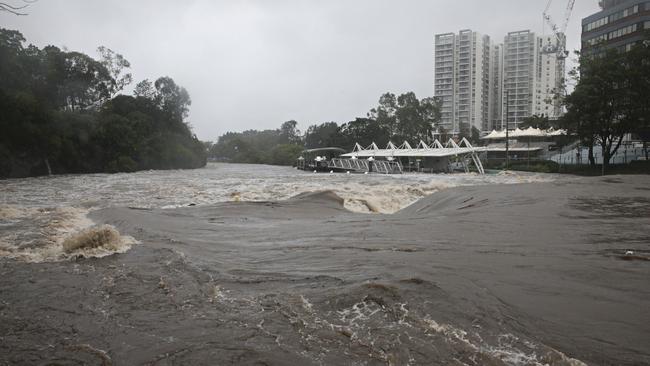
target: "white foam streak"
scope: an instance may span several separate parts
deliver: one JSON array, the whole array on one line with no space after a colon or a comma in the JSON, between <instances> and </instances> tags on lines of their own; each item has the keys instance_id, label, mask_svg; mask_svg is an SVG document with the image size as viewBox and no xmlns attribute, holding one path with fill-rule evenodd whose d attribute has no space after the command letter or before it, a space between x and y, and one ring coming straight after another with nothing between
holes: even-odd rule
<instances>
[{"instance_id":1,"label":"white foam streak","mask_svg":"<svg viewBox=\"0 0 650 366\"><path fill-rule=\"evenodd\" d=\"M203 205L232 201L263 201L284 200L301 193L325 190L331 190L344 199L344 206L354 212L391 214L430 194L455 186L493 184L505 184L554 180L557 176L550 175L509 173L501 175L451 174L356 175L352 174L311 174L284 167L229 164L209 164L205 169L161 171L151 171L110 175L104 174L74 175L6 180L0 181L0 192L12 192L0 197L0 256L32 261L44 261L62 257L61 243L67 236L84 230L94 225L87 217L88 211L112 206L150 208L173 208L191 205ZM125 249L131 239L125 237Z\"/></svg>"},{"instance_id":2,"label":"white foam streak","mask_svg":"<svg viewBox=\"0 0 650 366\"><path fill-rule=\"evenodd\" d=\"M548 358L552 358L554 365L579 366L587 366L581 361L568 357L559 351L546 347L547 351L545 355L539 355L537 346L528 341L522 342L515 336L511 334L503 334L498 337L498 343L496 346L485 343L478 334L475 335L476 341L470 340L467 332L448 324L440 324L434 320L427 316L423 320L428 327L435 332L455 341L460 342L475 352L484 354L492 358L497 359L509 365L526 366L549 366ZM521 343L529 350L523 350L515 345Z\"/></svg>"}]
</instances>

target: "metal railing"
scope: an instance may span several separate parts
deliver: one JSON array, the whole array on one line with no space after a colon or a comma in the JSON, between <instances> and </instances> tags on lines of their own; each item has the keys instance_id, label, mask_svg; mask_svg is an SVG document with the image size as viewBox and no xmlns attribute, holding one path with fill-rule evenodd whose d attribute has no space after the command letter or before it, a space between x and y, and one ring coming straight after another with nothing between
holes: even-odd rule
<instances>
[{"instance_id":1,"label":"metal railing","mask_svg":"<svg viewBox=\"0 0 650 366\"><path fill-rule=\"evenodd\" d=\"M389 161L379 160L369 161L365 159L351 159L335 158L330 161L329 166L331 168L336 168L356 172L370 172L372 163L372 172L387 174L401 174L403 171L403 167L399 161Z\"/></svg>"},{"instance_id":2,"label":"metal railing","mask_svg":"<svg viewBox=\"0 0 650 366\"><path fill-rule=\"evenodd\" d=\"M579 147L569 150L563 149L550 156L549 160L552 160L562 165L574 165L589 164L588 155L588 148L584 147ZM621 145L618 150L610 159L610 164L626 164L639 159L644 160L645 156L645 150L639 146L635 146ZM600 146L594 146L593 152L594 158L596 164L602 164L603 156Z\"/></svg>"}]
</instances>

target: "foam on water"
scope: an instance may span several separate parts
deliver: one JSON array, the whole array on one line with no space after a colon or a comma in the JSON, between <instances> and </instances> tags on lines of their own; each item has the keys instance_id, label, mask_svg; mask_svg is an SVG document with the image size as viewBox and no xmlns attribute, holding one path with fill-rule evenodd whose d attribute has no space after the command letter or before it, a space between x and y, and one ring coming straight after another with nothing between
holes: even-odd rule
<instances>
[{"instance_id":1,"label":"foam on water","mask_svg":"<svg viewBox=\"0 0 650 366\"><path fill-rule=\"evenodd\" d=\"M0 205L0 256L30 262L59 261L80 256L87 257L101 257L112 254L126 251L136 242L133 238L120 235L116 229L107 225L97 226L87 217L88 209L65 206L57 207L22 207L15 205Z\"/></svg>"},{"instance_id":2,"label":"foam on water","mask_svg":"<svg viewBox=\"0 0 650 366\"><path fill-rule=\"evenodd\" d=\"M335 303L329 300L319 304L313 304L306 294L286 296L276 300L271 307L264 297L248 302L229 297L229 303L247 307L260 307L262 313L277 313L285 317L296 327L299 339L286 339L279 334L277 328L271 329L265 318L257 326L267 334L276 336L276 341L281 347L289 349L301 349L300 344L305 347L301 354L319 363L324 363L323 356L336 346L346 350L351 345L358 345L366 349L370 358L381 360L387 364L399 364L400 354L408 353L408 364L422 364L422 358L408 350L417 345L431 349L441 348L441 352L450 352L456 355L454 364L479 365L550 366L587 366L583 362L569 357L554 349L538 343L522 339L512 334L500 334L487 340L480 333L485 331L479 327L471 330L464 330L455 325L436 321L428 313L421 317L419 311L411 312L408 303L394 302L378 294L365 296L352 304L339 309L322 309ZM374 285L373 289L391 288ZM344 299L355 295L345 293ZM338 339L337 334L345 337Z\"/></svg>"},{"instance_id":3,"label":"foam on water","mask_svg":"<svg viewBox=\"0 0 650 366\"><path fill-rule=\"evenodd\" d=\"M64 252L70 255L89 257L101 257L115 253L122 253L129 249L135 242L133 238L129 237L122 237L118 231L113 226L107 225L94 226L68 236L62 243L62 247Z\"/></svg>"},{"instance_id":4,"label":"foam on water","mask_svg":"<svg viewBox=\"0 0 650 366\"><path fill-rule=\"evenodd\" d=\"M32 213L34 209L27 208L21 207L17 205L0 205L0 219L6 222L18 219L27 216Z\"/></svg>"},{"instance_id":5,"label":"foam on water","mask_svg":"<svg viewBox=\"0 0 650 366\"><path fill-rule=\"evenodd\" d=\"M539 346L527 341L522 341L517 337L511 334L502 334L497 337L497 344L495 345L486 343L476 331L471 334L464 330L455 327L449 324L440 324L427 315L423 320L426 325L434 332L442 335L451 341L460 343L466 346L472 351L486 356L489 358L499 360L509 365L530 366L545 366L550 365L573 366L587 366L584 362L567 356L557 350L544 346Z\"/></svg>"},{"instance_id":6,"label":"foam on water","mask_svg":"<svg viewBox=\"0 0 650 366\"><path fill-rule=\"evenodd\" d=\"M318 174L308 173L285 167L227 164L209 164L206 168L197 170L147 171L134 173L73 175L5 180L0 182L0 256L30 261L51 261L67 257L62 245L65 238L76 233L89 236L84 230L94 225L86 216L91 210L113 206L168 209L192 205L203 205L232 201L261 201L284 200L301 193L331 190L344 199L344 206L353 212L391 214L426 196L449 187L501 183L516 183L555 180L556 176L548 175L510 173L501 175L451 174L432 175L426 174L376 175ZM120 246L109 244L115 253L128 247L135 239L122 237ZM83 249L89 254L107 249ZM95 234L108 231L97 227Z\"/></svg>"}]
</instances>

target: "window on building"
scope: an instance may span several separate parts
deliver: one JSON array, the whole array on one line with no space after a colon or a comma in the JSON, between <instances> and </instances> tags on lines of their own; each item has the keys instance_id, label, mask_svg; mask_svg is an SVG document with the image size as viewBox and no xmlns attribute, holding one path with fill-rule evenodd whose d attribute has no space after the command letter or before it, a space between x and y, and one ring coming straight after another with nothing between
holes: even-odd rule
<instances>
[{"instance_id":1,"label":"window on building","mask_svg":"<svg viewBox=\"0 0 650 366\"><path fill-rule=\"evenodd\" d=\"M618 30L613 31L608 34L608 39L613 39L621 37L634 32L637 31L638 27L637 24L634 24L629 26L617 29Z\"/></svg>"}]
</instances>

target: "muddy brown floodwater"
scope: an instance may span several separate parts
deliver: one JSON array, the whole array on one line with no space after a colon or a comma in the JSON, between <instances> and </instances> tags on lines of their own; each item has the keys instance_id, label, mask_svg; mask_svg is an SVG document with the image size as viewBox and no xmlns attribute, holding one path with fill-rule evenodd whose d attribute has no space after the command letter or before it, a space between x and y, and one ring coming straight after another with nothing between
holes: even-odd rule
<instances>
[{"instance_id":1,"label":"muddy brown floodwater","mask_svg":"<svg viewBox=\"0 0 650 366\"><path fill-rule=\"evenodd\" d=\"M295 192L294 197L254 202L235 198L188 207L136 204L94 205L82 219L73 215L83 225L56 225L51 220L65 221L62 207L84 208L90 205L69 200L49 208L47 221L38 205L7 198L3 219L4 258L0 258L0 364L115 365L151 364L386 365L641 365L650 363L650 176L593 178L522 177L482 178L463 176L431 183L432 176L389 178L396 190L435 184L439 188L392 213L351 212L343 181L334 190ZM69 226L91 228L46 241L42 236L25 234L29 224L48 234ZM385 182L362 176L351 184L376 190ZM3 192L23 193L14 180L0 185ZM292 172L298 181L313 176ZM110 178L98 177L89 186Z\"/></svg>"}]
</instances>

